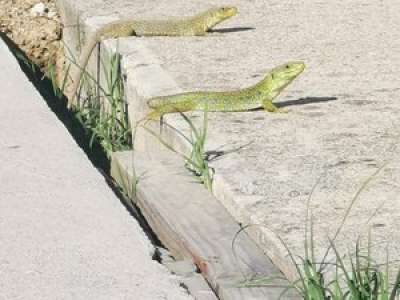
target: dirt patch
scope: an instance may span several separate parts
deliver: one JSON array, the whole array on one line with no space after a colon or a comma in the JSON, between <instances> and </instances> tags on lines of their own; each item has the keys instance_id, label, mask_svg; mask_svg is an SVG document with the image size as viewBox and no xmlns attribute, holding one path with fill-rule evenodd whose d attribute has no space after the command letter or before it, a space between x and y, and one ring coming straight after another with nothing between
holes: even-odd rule
<instances>
[{"instance_id":1,"label":"dirt patch","mask_svg":"<svg viewBox=\"0 0 400 300\"><path fill-rule=\"evenodd\" d=\"M60 19L56 9L55 1L49 0L0 0L0 31L5 33L17 45L23 50L29 59L39 67L47 75L49 66L54 65L60 65L60 60L62 59L61 38L62 33Z\"/></svg>"}]
</instances>

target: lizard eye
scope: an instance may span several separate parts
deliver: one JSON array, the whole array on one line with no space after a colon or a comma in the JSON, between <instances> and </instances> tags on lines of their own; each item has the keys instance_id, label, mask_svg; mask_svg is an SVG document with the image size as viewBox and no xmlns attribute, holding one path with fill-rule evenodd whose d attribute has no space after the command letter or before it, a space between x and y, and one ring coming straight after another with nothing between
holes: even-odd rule
<instances>
[{"instance_id":1,"label":"lizard eye","mask_svg":"<svg viewBox=\"0 0 400 300\"><path fill-rule=\"evenodd\" d=\"M289 69L291 67L288 65L286 65L286 69Z\"/></svg>"}]
</instances>

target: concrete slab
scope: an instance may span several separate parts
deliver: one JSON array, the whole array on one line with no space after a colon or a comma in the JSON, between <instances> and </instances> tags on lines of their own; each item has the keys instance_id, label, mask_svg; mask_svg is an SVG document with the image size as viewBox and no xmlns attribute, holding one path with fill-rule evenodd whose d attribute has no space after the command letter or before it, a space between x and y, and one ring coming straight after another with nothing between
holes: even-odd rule
<instances>
[{"instance_id":1,"label":"concrete slab","mask_svg":"<svg viewBox=\"0 0 400 300\"><path fill-rule=\"evenodd\" d=\"M240 15L226 27L252 27L256 29L224 34L204 39L140 39L140 44L146 47L162 60L162 66L185 91L200 90L226 90L248 86L259 80L267 69L290 60L305 60L308 69L278 100L292 112L286 115L271 115L263 112L210 114L208 150L229 150L248 145L240 150L220 158L213 163L217 173L214 192L241 223L261 224L266 227L253 227L253 236L288 276L295 277L295 271L284 256L285 251L277 239L279 235L295 254L303 255L306 204L313 186L322 177L312 197L311 208L315 219L314 224L317 253L320 258L328 245L327 236L333 236L353 196L366 179L388 160L389 164L362 194L352 210L342 233L338 238L337 245L342 253L354 252L356 239L371 227L375 259L385 262L387 245L391 257L398 257L400 207L398 200L399 157L398 153L399 131L399 94L398 79L400 35L397 29L399 25L399 4L395 1L349 2L340 6L329 2L254 1L250 7L239 1Z\"/></svg>"},{"instance_id":2,"label":"concrete slab","mask_svg":"<svg viewBox=\"0 0 400 300\"><path fill-rule=\"evenodd\" d=\"M177 279L162 266L151 259L154 249L138 224L122 205L99 173L90 163L88 159L27 79L4 43L0 39L0 80L1 84L0 105L0 248L0 299L178 299L185 300L192 299L180 285Z\"/></svg>"},{"instance_id":3,"label":"concrete slab","mask_svg":"<svg viewBox=\"0 0 400 300\"><path fill-rule=\"evenodd\" d=\"M142 80L127 81L132 100L142 100L153 93L141 93L141 88L153 84L160 95L179 89L186 91L199 90L225 90L245 87L256 82L272 67L290 60L305 60L308 69L279 99L280 104L291 109L288 115L274 115L259 111L240 113L210 113L208 149L222 151L244 147L212 162L216 171L214 193L241 223L263 224L263 227L253 227L252 236L289 277L295 277L295 271L277 237L281 237L295 254L303 256L306 205L314 185L321 180L312 196L311 207L314 217L315 242L317 255L321 255L328 245L327 236L332 237L359 187L385 162L389 163L362 194L354 206L343 230L336 242L340 251L352 250L359 235L371 228L376 260L385 259L387 245L392 257L397 257L400 252L397 246L400 236L400 206L397 201L399 172L398 148L399 104L398 70L400 66L399 2L393 1L349 1L341 4L311 0L306 3L289 1L252 1L236 0L228 4L238 6L240 15L221 25L225 29L206 37L184 38L132 38L124 40L150 50L157 59L161 60L161 67L173 80L170 86L160 87L156 81ZM82 20L90 23L101 12L116 17L160 18L169 15L188 15L204 7L221 4L220 1L187 1L183 3L167 1L126 3L122 0L103 4L96 0L84 3L68 0L69 4L82 12ZM129 69L132 74L143 71L145 56L131 55L128 59L133 67ZM138 107L143 104L131 103Z\"/></svg>"}]
</instances>

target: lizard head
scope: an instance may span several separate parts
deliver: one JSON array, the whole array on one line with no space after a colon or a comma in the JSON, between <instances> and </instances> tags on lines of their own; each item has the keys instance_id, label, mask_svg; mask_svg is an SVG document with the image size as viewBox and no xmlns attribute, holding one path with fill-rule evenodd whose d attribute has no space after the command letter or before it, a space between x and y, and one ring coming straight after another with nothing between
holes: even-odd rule
<instances>
[{"instance_id":1,"label":"lizard head","mask_svg":"<svg viewBox=\"0 0 400 300\"><path fill-rule=\"evenodd\" d=\"M223 21L231 17L236 15L238 11L236 7L224 6L220 7L218 7L212 8L206 11L202 17L204 18L205 24L203 25L206 25L206 30L208 30L212 28Z\"/></svg>"},{"instance_id":2,"label":"lizard head","mask_svg":"<svg viewBox=\"0 0 400 300\"><path fill-rule=\"evenodd\" d=\"M283 65L273 68L263 81L267 84L268 90L273 99L288 85L300 74L302 73L305 68L304 62L297 61L299 62L289 62Z\"/></svg>"},{"instance_id":3,"label":"lizard head","mask_svg":"<svg viewBox=\"0 0 400 300\"><path fill-rule=\"evenodd\" d=\"M222 7L218 7L213 9L210 9L210 12L216 17L222 19L220 20L224 20L231 17L236 15L238 11L237 7L223 6Z\"/></svg>"}]
</instances>

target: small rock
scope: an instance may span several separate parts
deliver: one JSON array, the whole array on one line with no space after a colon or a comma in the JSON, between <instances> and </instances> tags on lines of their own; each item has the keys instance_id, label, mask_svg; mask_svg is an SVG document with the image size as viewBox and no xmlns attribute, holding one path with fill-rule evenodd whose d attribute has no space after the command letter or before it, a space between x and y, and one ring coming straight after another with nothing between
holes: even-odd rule
<instances>
[{"instance_id":1,"label":"small rock","mask_svg":"<svg viewBox=\"0 0 400 300\"><path fill-rule=\"evenodd\" d=\"M45 5L41 2L40 2L36 4L31 8L30 13L33 16L43 16L46 12L46 10L48 10Z\"/></svg>"},{"instance_id":2,"label":"small rock","mask_svg":"<svg viewBox=\"0 0 400 300\"><path fill-rule=\"evenodd\" d=\"M163 263L171 273L181 276L186 277L192 276L193 274L197 272L197 268L192 261L186 260L180 260L182 261L178 261Z\"/></svg>"},{"instance_id":3,"label":"small rock","mask_svg":"<svg viewBox=\"0 0 400 300\"><path fill-rule=\"evenodd\" d=\"M51 11L48 12L47 17L50 19L52 19L56 17L57 13L56 12L51 10Z\"/></svg>"},{"instance_id":4,"label":"small rock","mask_svg":"<svg viewBox=\"0 0 400 300\"><path fill-rule=\"evenodd\" d=\"M160 259L161 263L165 264L166 263L174 262L175 260L170 252L166 249L162 247L156 247L156 252L157 252Z\"/></svg>"}]
</instances>

